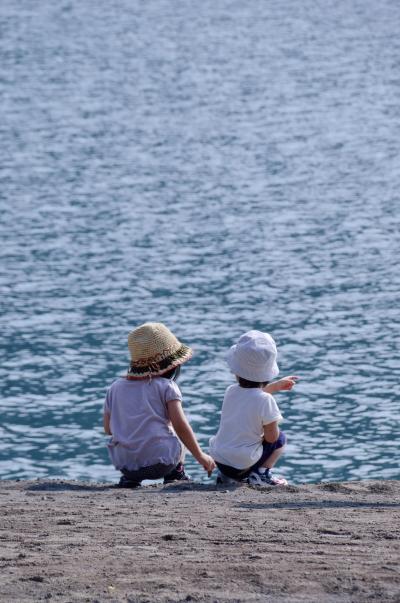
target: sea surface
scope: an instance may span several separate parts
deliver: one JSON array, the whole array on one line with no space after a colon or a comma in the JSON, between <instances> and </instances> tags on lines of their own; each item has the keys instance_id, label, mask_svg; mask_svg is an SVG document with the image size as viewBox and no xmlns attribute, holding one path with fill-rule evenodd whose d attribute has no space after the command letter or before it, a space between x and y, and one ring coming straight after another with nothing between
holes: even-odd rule
<instances>
[{"instance_id":1,"label":"sea surface","mask_svg":"<svg viewBox=\"0 0 400 603\"><path fill-rule=\"evenodd\" d=\"M277 394L289 443L278 472L294 483L334 480L399 479L400 121L400 5L398 0L294 0L270 1L86 0L0 0L0 294L1 339L0 362L0 478L62 478L115 481L118 477L108 458L100 416L106 389L128 366L127 333L146 320L165 322L196 353L180 374L185 410L203 447L217 430L224 390L234 380L223 359L227 349L248 328L270 331L278 343L281 374L302 377L294 392ZM188 455L187 468L194 478L208 481L202 469Z\"/></svg>"}]
</instances>

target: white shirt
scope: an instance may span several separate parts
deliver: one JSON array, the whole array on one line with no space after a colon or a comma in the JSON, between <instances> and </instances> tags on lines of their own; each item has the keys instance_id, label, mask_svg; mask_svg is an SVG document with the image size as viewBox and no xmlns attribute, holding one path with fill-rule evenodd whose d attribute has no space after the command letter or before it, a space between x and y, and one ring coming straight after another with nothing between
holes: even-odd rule
<instances>
[{"instance_id":1,"label":"white shirt","mask_svg":"<svg viewBox=\"0 0 400 603\"><path fill-rule=\"evenodd\" d=\"M182 396L178 386L174 381L161 377L151 379L137 380L129 380L125 378L118 378L108 389L104 406L104 412L110 416L110 425L112 436L108 444L110 457L116 469L136 470L140 468L160 463L168 465L178 463L182 452L182 446L173 429L169 419L167 407L168 402L174 400L182 400Z\"/></svg>"},{"instance_id":2,"label":"white shirt","mask_svg":"<svg viewBox=\"0 0 400 603\"><path fill-rule=\"evenodd\" d=\"M220 426L216 435L210 439L210 453L217 462L239 469L246 469L250 467L260 459L263 451L263 426L283 419L275 400L271 394L266 393L260 388L243 388L236 384L227 388L225 394L221 413Z\"/></svg>"}]
</instances>

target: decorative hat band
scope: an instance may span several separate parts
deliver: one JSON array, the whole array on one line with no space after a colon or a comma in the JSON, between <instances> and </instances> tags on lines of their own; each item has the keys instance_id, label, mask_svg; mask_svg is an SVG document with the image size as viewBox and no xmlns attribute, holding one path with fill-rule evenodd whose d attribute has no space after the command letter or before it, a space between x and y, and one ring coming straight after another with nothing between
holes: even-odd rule
<instances>
[{"instance_id":1,"label":"decorative hat band","mask_svg":"<svg viewBox=\"0 0 400 603\"><path fill-rule=\"evenodd\" d=\"M180 348L174 352L166 356L165 353L154 356L152 358L142 359L135 361L131 361L129 369L127 374L128 378L144 378L150 376L156 376L166 372L189 360L192 355L192 350L186 345L182 344Z\"/></svg>"}]
</instances>

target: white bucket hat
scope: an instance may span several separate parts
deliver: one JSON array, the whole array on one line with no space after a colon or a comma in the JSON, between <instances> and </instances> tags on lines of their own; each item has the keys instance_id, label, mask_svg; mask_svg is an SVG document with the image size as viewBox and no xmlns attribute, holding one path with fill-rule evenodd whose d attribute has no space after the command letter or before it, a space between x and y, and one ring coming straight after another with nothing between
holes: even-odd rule
<instances>
[{"instance_id":1,"label":"white bucket hat","mask_svg":"<svg viewBox=\"0 0 400 603\"><path fill-rule=\"evenodd\" d=\"M236 344L231 347L227 354L226 359L228 365L231 371L236 375L247 380L260 383L269 381L278 376L279 370L277 363L277 350L276 345L271 335L255 330L251 330L241 336Z\"/></svg>"}]
</instances>

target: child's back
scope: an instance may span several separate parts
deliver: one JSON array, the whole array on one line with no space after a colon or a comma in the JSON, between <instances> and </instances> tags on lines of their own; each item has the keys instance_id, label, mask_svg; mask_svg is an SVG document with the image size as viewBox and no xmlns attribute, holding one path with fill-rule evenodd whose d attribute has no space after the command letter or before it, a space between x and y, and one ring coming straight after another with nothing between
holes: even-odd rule
<instances>
[{"instance_id":1,"label":"child's back","mask_svg":"<svg viewBox=\"0 0 400 603\"><path fill-rule=\"evenodd\" d=\"M111 460L117 469L137 470L141 467L162 463L168 465L178 463L181 455L181 446L179 440L173 431L168 414L168 402L174 400L182 400L181 393L176 383L172 380L161 377L157 377L150 380L130 380L123 378L116 380L109 389L106 397L105 410L110 416L110 426L112 437L109 446Z\"/></svg>"},{"instance_id":2,"label":"child's back","mask_svg":"<svg viewBox=\"0 0 400 603\"><path fill-rule=\"evenodd\" d=\"M241 469L247 468L257 462L262 453L263 425L283 419L273 397L259 388L246 389L235 383L226 390L222 407L220 425L218 432L210 441L210 452L214 459L218 462Z\"/></svg>"}]
</instances>

